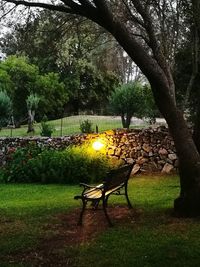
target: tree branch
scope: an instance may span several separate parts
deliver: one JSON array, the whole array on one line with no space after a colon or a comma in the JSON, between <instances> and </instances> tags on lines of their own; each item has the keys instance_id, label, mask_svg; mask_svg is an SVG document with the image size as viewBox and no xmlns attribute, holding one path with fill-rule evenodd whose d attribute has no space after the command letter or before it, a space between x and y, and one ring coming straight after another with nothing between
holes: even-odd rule
<instances>
[{"instance_id":1,"label":"tree branch","mask_svg":"<svg viewBox=\"0 0 200 267\"><path fill-rule=\"evenodd\" d=\"M144 22L140 19L135 16L132 12L131 9L128 4L126 0L122 0L128 12L130 19L131 20L136 23L143 27L144 29Z\"/></svg>"},{"instance_id":2,"label":"tree branch","mask_svg":"<svg viewBox=\"0 0 200 267\"><path fill-rule=\"evenodd\" d=\"M13 11L16 7L15 5L14 7L13 7L10 9L0 17L0 20L7 16L7 15Z\"/></svg>"},{"instance_id":3,"label":"tree branch","mask_svg":"<svg viewBox=\"0 0 200 267\"><path fill-rule=\"evenodd\" d=\"M31 2L20 0L6 0L6 2L15 4L16 6L21 5L23 5L29 7L35 7L44 8L46 9L60 11L60 12L75 13L73 12L75 11L70 8L68 8L62 5L57 5L49 4L38 2Z\"/></svg>"}]
</instances>

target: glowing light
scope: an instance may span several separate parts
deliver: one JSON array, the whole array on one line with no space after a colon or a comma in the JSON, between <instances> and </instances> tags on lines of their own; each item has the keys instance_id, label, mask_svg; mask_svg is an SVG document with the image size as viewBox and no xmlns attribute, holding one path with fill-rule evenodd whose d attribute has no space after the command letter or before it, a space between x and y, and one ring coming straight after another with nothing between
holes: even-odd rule
<instances>
[{"instance_id":1,"label":"glowing light","mask_svg":"<svg viewBox=\"0 0 200 267\"><path fill-rule=\"evenodd\" d=\"M101 148L105 145L99 140L98 140L94 142L92 146L94 150L99 151L101 149L103 149Z\"/></svg>"}]
</instances>

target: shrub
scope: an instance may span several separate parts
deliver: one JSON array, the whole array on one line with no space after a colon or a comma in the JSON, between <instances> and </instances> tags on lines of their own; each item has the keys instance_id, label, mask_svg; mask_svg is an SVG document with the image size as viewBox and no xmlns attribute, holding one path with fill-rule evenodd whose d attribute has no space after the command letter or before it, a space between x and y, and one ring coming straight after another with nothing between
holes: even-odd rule
<instances>
[{"instance_id":1,"label":"shrub","mask_svg":"<svg viewBox=\"0 0 200 267\"><path fill-rule=\"evenodd\" d=\"M31 182L54 183L76 184L80 182L93 183L101 181L106 174L106 172L114 167L116 167L122 163L121 161L115 161L104 154L98 153L92 150L86 146L82 146L78 147L69 147L66 149L61 151L57 151L48 149L43 149L42 153L38 153L33 156L26 157L28 153L24 153L24 149L19 149L14 152L13 158L11 161L12 164L7 164L4 169L4 178L6 182Z\"/></svg>"},{"instance_id":2,"label":"shrub","mask_svg":"<svg viewBox=\"0 0 200 267\"><path fill-rule=\"evenodd\" d=\"M44 136L51 137L52 134L54 130L54 127L47 122L48 121L47 117L44 117L42 121L41 122L41 133L40 131L41 136Z\"/></svg>"},{"instance_id":3,"label":"shrub","mask_svg":"<svg viewBox=\"0 0 200 267\"><path fill-rule=\"evenodd\" d=\"M0 176L1 176L1 180L3 180L6 182L14 182L18 181L23 182L30 182L30 179L28 175L29 170L28 169L28 165L27 163L33 158L37 157L40 152L41 154L41 148L36 145L37 144L31 143L25 147L23 147L15 149L11 149L8 151L7 158L7 163L2 169Z\"/></svg>"},{"instance_id":4,"label":"shrub","mask_svg":"<svg viewBox=\"0 0 200 267\"><path fill-rule=\"evenodd\" d=\"M91 121L87 119L88 120L85 120L81 122L80 123L80 129L82 133L92 133L93 132L92 129L92 122Z\"/></svg>"}]
</instances>

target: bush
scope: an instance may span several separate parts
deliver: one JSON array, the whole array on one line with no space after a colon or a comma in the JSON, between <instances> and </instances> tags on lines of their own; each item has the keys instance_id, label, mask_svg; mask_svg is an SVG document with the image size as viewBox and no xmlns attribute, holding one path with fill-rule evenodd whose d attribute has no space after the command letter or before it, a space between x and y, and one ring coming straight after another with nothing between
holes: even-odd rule
<instances>
[{"instance_id":1,"label":"bush","mask_svg":"<svg viewBox=\"0 0 200 267\"><path fill-rule=\"evenodd\" d=\"M82 133L92 133L93 132L92 129L92 122L91 121L87 119L87 120L82 121L80 124L80 129Z\"/></svg>"},{"instance_id":2,"label":"bush","mask_svg":"<svg viewBox=\"0 0 200 267\"><path fill-rule=\"evenodd\" d=\"M42 121L41 122L41 133L40 131L41 136L51 137L52 134L54 130L54 127L47 122L48 121L47 117L44 117Z\"/></svg>"},{"instance_id":3,"label":"bush","mask_svg":"<svg viewBox=\"0 0 200 267\"><path fill-rule=\"evenodd\" d=\"M29 171L28 168L28 162L33 158L37 157L41 152L41 148L39 148L36 144L32 143L24 147L15 149L11 149L8 151L7 158L7 163L2 169L0 174L1 180L3 180L6 182L18 182L16 181L25 182L30 182L30 179L28 175Z\"/></svg>"},{"instance_id":4,"label":"bush","mask_svg":"<svg viewBox=\"0 0 200 267\"><path fill-rule=\"evenodd\" d=\"M103 177L105 177L107 171L111 169L116 167L122 163L121 161L117 161L93 150L86 146L82 146L80 147L69 147L66 149L61 151L57 151L48 149L43 149L42 153L37 153L33 154L25 153L25 150L21 148L16 150L13 154L12 160L3 168L4 179L7 182L32 182L51 183L55 183L76 184L80 182L91 183L102 181Z\"/></svg>"}]
</instances>

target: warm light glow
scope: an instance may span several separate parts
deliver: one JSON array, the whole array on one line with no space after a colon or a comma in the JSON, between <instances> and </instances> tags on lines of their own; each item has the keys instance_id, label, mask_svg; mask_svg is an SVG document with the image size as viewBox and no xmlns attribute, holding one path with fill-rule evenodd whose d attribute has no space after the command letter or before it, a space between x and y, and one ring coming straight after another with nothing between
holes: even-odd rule
<instances>
[{"instance_id":1,"label":"warm light glow","mask_svg":"<svg viewBox=\"0 0 200 267\"><path fill-rule=\"evenodd\" d=\"M104 145L100 140L96 141L95 141L92 146L94 150L98 150L97 151L101 149Z\"/></svg>"}]
</instances>

